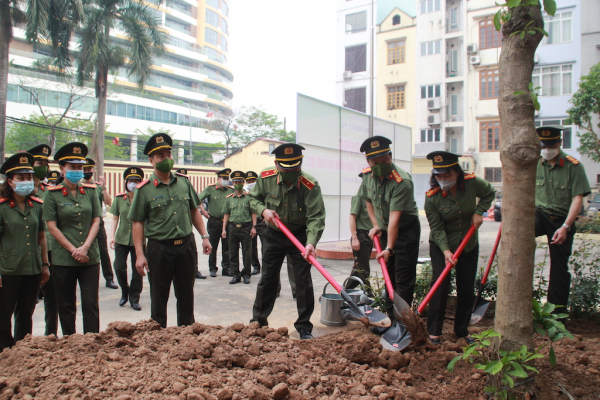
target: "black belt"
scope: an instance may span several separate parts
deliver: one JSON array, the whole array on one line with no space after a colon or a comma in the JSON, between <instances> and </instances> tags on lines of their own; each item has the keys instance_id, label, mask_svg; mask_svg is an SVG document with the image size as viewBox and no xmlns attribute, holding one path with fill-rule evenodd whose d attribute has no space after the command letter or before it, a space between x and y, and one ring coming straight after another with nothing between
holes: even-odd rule
<instances>
[{"instance_id":1,"label":"black belt","mask_svg":"<svg viewBox=\"0 0 600 400\"><path fill-rule=\"evenodd\" d=\"M229 222L229 225L233 226L237 228L243 228L252 225L252 221L249 222L241 224L233 223L234 222Z\"/></svg>"},{"instance_id":2,"label":"black belt","mask_svg":"<svg viewBox=\"0 0 600 400\"><path fill-rule=\"evenodd\" d=\"M172 245L177 246L184 244L188 242L192 239L192 235L194 234L191 234L181 239L169 240L160 240L152 239L164 244Z\"/></svg>"},{"instance_id":3,"label":"black belt","mask_svg":"<svg viewBox=\"0 0 600 400\"><path fill-rule=\"evenodd\" d=\"M222 222L225 220L219 218L213 217L211 215L210 219L217 220L218 220Z\"/></svg>"}]
</instances>

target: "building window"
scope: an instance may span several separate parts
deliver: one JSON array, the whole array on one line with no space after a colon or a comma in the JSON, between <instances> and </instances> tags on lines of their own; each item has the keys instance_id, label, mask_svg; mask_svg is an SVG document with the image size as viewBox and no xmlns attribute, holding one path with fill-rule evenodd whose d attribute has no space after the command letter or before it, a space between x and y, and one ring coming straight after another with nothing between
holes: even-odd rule
<instances>
[{"instance_id":1,"label":"building window","mask_svg":"<svg viewBox=\"0 0 600 400\"><path fill-rule=\"evenodd\" d=\"M421 142L425 143L426 142L440 142L441 140L441 129L423 129L421 130L420 131L420 136Z\"/></svg>"},{"instance_id":2,"label":"building window","mask_svg":"<svg viewBox=\"0 0 600 400\"><path fill-rule=\"evenodd\" d=\"M428 13L436 11L439 11L441 7L440 6L441 1L439 0L422 0L418 3L420 4L420 8L421 14Z\"/></svg>"},{"instance_id":3,"label":"building window","mask_svg":"<svg viewBox=\"0 0 600 400\"><path fill-rule=\"evenodd\" d=\"M499 96L499 70L495 69L496 70L488 70L480 71L480 99L484 100L489 99L497 99Z\"/></svg>"},{"instance_id":4,"label":"building window","mask_svg":"<svg viewBox=\"0 0 600 400\"><path fill-rule=\"evenodd\" d=\"M537 93L543 96L555 96L568 95L572 93L572 76L573 64L566 64L564 65L559 65L546 67L536 68L533 69L532 77L533 87L535 88L541 86L541 93Z\"/></svg>"},{"instance_id":5,"label":"building window","mask_svg":"<svg viewBox=\"0 0 600 400\"><path fill-rule=\"evenodd\" d=\"M353 89L345 90L345 106L351 109L362 112L366 112L366 88L357 88Z\"/></svg>"},{"instance_id":6,"label":"building window","mask_svg":"<svg viewBox=\"0 0 600 400\"><path fill-rule=\"evenodd\" d=\"M349 34L366 31L367 15L366 11L360 12L346 15L346 33Z\"/></svg>"},{"instance_id":7,"label":"building window","mask_svg":"<svg viewBox=\"0 0 600 400\"><path fill-rule=\"evenodd\" d=\"M221 31L227 34L228 34L228 26L227 22L224 18L220 18L220 27Z\"/></svg>"},{"instance_id":8,"label":"building window","mask_svg":"<svg viewBox=\"0 0 600 400\"><path fill-rule=\"evenodd\" d=\"M388 45L388 65L400 63L405 63L405 42L403 39L398 41L388 42L387 47Z\"/></svg>"},{"instance_id":9,"label":"building window","mask_svg":"<svg viewBox=\"0 0 600 400\"><path fill-rule=\"evenodd\" d=\"M269 154L275 150L275 144L271 143L269 145Z\"/></svg>"},{"instance_id":10,"label":"building window","mask_svg":"<svg viewBox=\"0 0 600 400\"><path fill-rule=\"evenodd\" d=\"M439 97L441 96L441 85L437 84L439 85L435 85L421 86L421 99Z\"/></svg>"},{"instance_id":11,"label":"building window","mask_svg":"<svg viewBox=\"0 0 600 400\"><path fill-rule=\"evenodd\" d=\"M500 147L501 132L500 125L500 121L489 121L485 122L481 122L481 142L480 151L499 151Z\"/></svg>"},{"instance_id":12,"label":"building window","mask_svg":"<svg viewBox=\"0 0 600 400\"><path fill-rule=\"evenodd\" d=\"M228 16L228 6L225 1L221 1L221 10L224 15Z\"/></svg>"},{"instance_id":13,"label":"building window","mask_svg":"<svg viewBox=\"0 0 600 400\"><path fill-rule=\"evenodd\" d=\"M497 31L491 19L480 21L480 32L480 49L483 50L484 49L501 47L502 40L502 36L501 31Z\"/></svg>"},{"instance_id":14,"label":"building window","mask_svg":"<svg viewBox=\"0 0 600 400\"><path fill-rule=\"evenodd\" d=\"M361 72L366 71L366 44L361 45L348 47L345 50L345 71L357 72Z\"/></svg>"},{"instance_id":15,"label":"building window","mask_svg":"<svg viewBox=\"0 0 600 400\"><path fill-rule=\"evenodd\" d=\"M214 12L206 8L205 13L205 22L210 25L216 27L220 26L219 25L219 16Z\"/></svg>"},{"instance_id":16,"label":"building window","mask_svg":"<svg viewBox=\"0 0 600 400\"><path fill-rule=\"evenodd\" d=\"M219 46L223 51L227 51L227 41L224 36L220 36L220 41Z\"/></svg>"},{"instance_id":17,"label":"building window","mask_svg":"<svg viewBox=\"0 0 600 400\"><path fill-rule=\"evenodd\" d=\"M485 180L492 183L501 183L502 181L502 168L484 168Z\"/></svg>"},{"instance_id":18,"label":"building window","mask_svg":"<svg viewBox=\"0 0 600 400\"><path fill-rule=\"evenodd\" d=\"M404 84L399 86L392 86L387 88L387 110L400 109L405 109L405 88Z\"/></svg>"},{"instance_id":19,"label":"building window","mask_svg":"<svg viewBox=\"0 0 600 400\"><path fill-rule=\"evenodd\" d=\"M421 56L431 55L435 54L439 54L441 51L441 40L435 40L437 41L422 42L421 45Z\"/></svg>"},{"instance_id":20,"label":"building window","mask_svg":"<svg viewBox=\"0 0 600 400\"><path fill-rule=\"evenodd\" d=\"M207 0L206 3L208 5L216 9L220 8L219 7L219 0Z\"/></svg>"},{"instance_id":21,"label":"building window","mask_svg":"<svg viewBox=\"0 0 600 400\"><path fill-rule=\"evenodd\" d=\"M215 31L209 28L205 28L205 42L214 45L218 45L218 33Z\"/></svg>"},{"instance_id":22,"label":"building window","mask_svg":"<svg viewBox=\"0 0 600 400\"><path fill-rule=\"evenodd\" d=\"M167 18L165 21L165 26L169 27L181 32L185 33L190 34L191 30L191 28L189 24L187 24Z\"/></svg>"},{"instance_id":23,"label":"building window","mask_svg":"<svg viewBox=\"0 0 600 400\"><path fill-rule=\"evenodd\" d=\"M392 21L392 25L399 25L401 23L401 19L400 15L394 15Z\"/></svg>"},{"instance_id":24,"label":"building window","mask_svg":"<svg viewBox=\"0 0 600 400\"><path fill-rule=\"evenodd\" d=\"M546 119L544 120L535 120L535 127L546 126L563 126L564 129L562 133L562 148L568 150L573 149L573 132L574 126L568 126L569 124L567 119Z\"/></svg>"},{"instance_id":25,"label":"building window","mask_svg":"<svg viewBox=\"0 0 600 400\"><path fill-rule=\"evenodd\" d=\"M544 36L540 44L541 45L559 44L560 43L572 42L573 38L572 31L572 17L573 13L571 11L567 12L557 12L554 17L549 15L544 15L544 28L548 33L548 37Z\"/></svg>"}]
</instances>

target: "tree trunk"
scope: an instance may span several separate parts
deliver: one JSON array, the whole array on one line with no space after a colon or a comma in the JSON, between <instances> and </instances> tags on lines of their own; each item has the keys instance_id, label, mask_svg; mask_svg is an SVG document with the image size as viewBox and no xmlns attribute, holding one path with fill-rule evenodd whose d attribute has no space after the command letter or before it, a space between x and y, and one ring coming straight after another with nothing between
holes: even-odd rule
<instances>
[{"instance_id":1,"label":"tree trunk","mask_svg":"<svg viewBox=\"0 0 600 400\"><path fill-rule=\"evenodd\" d=\"M535 178L540 146L534 123L534 108L531 96L528 92L534 64L533 60L535 51L543 35L537 32L533 34L526 33L522 40L519 33L511 36L513 32L522 31L533 18L534 22L531 27L544 27L540 6L532 6L511 8L511 18L502 26L503 39L499 65L499 95L498 106L502 131L500 158L503 166L502 231L500 263L498 281L498 297L496 306L495 329L502 334L503 342L502 347L511 350L525 344L529 349L533 349L533 329L532 310L534 263L536 245L534 224L535 202ZM525 90L527 93L517 96L512 93Z\"/></svg>"},{"instance_id":2,"label":"tree trunk","mask_svg":"<svg viewBox=\"0 0 600 400\"><path fill-rule=\"evenodd\" d=\"M10 2L6 0L0 1L0 164L3 164L5 160L6 121L7 99L9 64L9 48L12 37L12 22L10 8Z\"/></svg>"},{"instance_id":3,"label":"tree trunk","mask_svg":"<svg viewBox=\"0 0 600 400\"><path fill-rule=\"evenodd\" d=\"M97 160L96 160L96 169L97 177L99 178L104 176L104 160L105 126L107 103L107 83L108 69L101 69L97 78L97 93L98 101L97 124L96 149Z\"/></svg>"}]
</instances>

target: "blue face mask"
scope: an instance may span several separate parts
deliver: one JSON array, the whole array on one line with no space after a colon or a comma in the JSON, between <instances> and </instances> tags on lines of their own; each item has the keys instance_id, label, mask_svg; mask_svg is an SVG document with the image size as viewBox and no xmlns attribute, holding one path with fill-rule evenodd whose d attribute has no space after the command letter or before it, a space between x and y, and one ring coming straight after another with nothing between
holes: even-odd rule
<instances>
[{"instance_id":1,"label":"blue face mask","mask_svg":"<svg viewBox=\"0 0 600 400\"><path fill-rule=\"evenodd\" d=\"M30 194L31 194L34 189L34 185L33 181L23 181L19 182L14 182L16 186L13 190L18 195L22 197L24 197Z\"/></svg>"},{"instance_id":2,"label":"blue face mask","mask_svg":"<svg viewBox=\"0 0 600 400\"><path fill-rule=\"evenodd\" d=\"M74 184L78 182L82 179L84 175L82 170L66 170L65 178L70 182Z\"/></svg>"}]
</instances>

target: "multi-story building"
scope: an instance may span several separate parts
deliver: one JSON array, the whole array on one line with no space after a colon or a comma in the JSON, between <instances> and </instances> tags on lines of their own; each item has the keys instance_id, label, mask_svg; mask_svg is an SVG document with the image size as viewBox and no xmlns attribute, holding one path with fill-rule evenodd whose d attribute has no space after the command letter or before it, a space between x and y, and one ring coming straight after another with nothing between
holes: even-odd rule
<instances>
[{"instance_id":1,"label":"multi-story building","mask_svg":"<svg viewBox=\"0 0 600 400\"><path fill-rule=\"evenodd\" d=\"M137 88L134 75L128 79L126 68L121 68L117 74L109 76L110 84L106 119L109 131L130 135L122 141L123 145L135 145L137 133L148 133L148 129L167 129L173 133L177 144L181 146L185 140L185 150L188 155L189 141L214 143L219 141L219 136L207 133L207 114L231 109L233 73L227 66L229 0L173 0L160 7L149 4L164 31L168 33L167 54L154 60L152 79L147 82L141 93ZM51 55L45 46L36 46L26 43L24 30L15 28L9 56L10 62L7 116L25 118L34 113L40 114L38 105L31 93L23 88L35 88L41 106L50 111L61 112L65 109L65 102L71 88L60 81L51 71L37 70L33 67L35 61ZM92 90L73 105L71 115L88 119L98 108ZM113 43L127 46L127 38L122 31L110 30ZM134 162L136 153L132 148L131 158Z\"/></svg>"}]
</instances>

